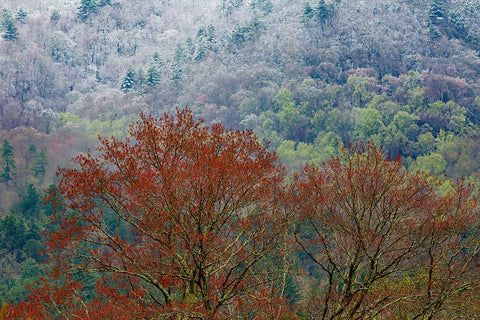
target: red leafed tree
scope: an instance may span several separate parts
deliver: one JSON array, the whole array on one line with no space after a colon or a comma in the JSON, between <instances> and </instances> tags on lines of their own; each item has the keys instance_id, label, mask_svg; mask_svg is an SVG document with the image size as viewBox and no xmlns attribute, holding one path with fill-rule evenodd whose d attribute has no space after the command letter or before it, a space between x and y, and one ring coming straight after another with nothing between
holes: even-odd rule
<instances>
[{"instance_id":1,"label":"red leafed tree","mask_svg":"<svg viewBox=\"0 0 480 320\"><path fill-rule=\"evenodd\" d=\"M402 299L396 309L402 311L386 313L390 319L451 319L457 317L475 319L480 317L480 310L477 299L472 297L480 295L480 207L472 186L460 181L454 183L441 193L426 213L427 220L421 235L422 250L411 263L415 266L410 273L411 280L407 282L402 279L398 279L406 285L405 299ZM392 281L389 288L382 288L386 290L395 291Z\"/></svg>"},{"instance_id":2,"label":"red leafed tree","mask_svg":"<svg viewBox=\"0 0 480 320\"><path fill-rule=\"evenodd\" d=\"M372 145L353 147L351 151L346 150L340 158L333 159L319 167L308 167L296 181L296 202L304 204L299 211L299 222L295 234L297 241L305 254L307 271L317 274L318 289L310 292L310 300L306 301L303 313L316 319L396 319L398 307L411 308L402 318L432 319L461 293L474 288L473 279L477 276L479 242L478 238L479 206L471 191L458 187L447 193L441 193L440 181L423 174L408 172L400 162L386 159L382 152Z\"/></svg>"},{"instance_id":3,"label":"red leafed tree","mask_svg":"<svg viewBox=\"0 0 480 320\"><path fill-rule=\"evenodd\" d=\"M255 316L257 312L267 312L274 318L288 317L287 305L274 284L274 272L262 268L267 257L273 255L283 235L287 217L276 210L276 195L284 180L284 171L276 156L249 131L230 131L220 125L206 126L200 121L195 121L191 111L178 111L176 117L166 115L159 119L142 115L140 121L130 128L130 136L125 140L101 138L97 153L80 155L75 160L77 169L60 169L61 180L58 187L63 200L57 205L63 209L54 216L60 227L47 235L49 252L58 263L53 276L97 272L105 276L97 283L97 295L93 300L71 299L73 307L61 309L84 318L137 317L168 319L222 319L244 315ZM46 310L42 317L50 318L59 304L34 293L26 302L12 309L12 318L24 316L29 309ZM55 303L55 308L38 307ZM50 201L59 201L57 195L51 197Z\"/></svg>"}]
</instances>

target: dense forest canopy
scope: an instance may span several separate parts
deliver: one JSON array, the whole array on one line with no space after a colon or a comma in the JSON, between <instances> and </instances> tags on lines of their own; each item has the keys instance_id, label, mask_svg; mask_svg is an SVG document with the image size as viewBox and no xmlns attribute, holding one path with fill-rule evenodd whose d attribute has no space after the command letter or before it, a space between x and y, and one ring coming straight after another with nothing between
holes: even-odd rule
<instances>
[{"instance_id":1,"label":"dense forest canopy","mask_svg":"<svg viewBox=\"0 0 480 320\"><path fill-rule=\"evenodd\" d=\"M451 176L470 175L479 169L467 159L479 149L474 139L479 121L479 25L480 5L475 1L311 1L299 2L266 0L178 1L105 1L84 0L67 2L43 1L2 1L1 77L2 87L0 106L2 135L13 140L11 129L27 127L49 136L44 145L35 146L47 150L53 168L61 161L47 145L49 140L73 143L63 147L76 151L88 144L89 137L98 134L125 134L124 128L141 110L157 116L178 106L188 106L209 123L220 122L232 128L251 128L282 151L281 158L290 163L330 158L333 140L348 144L358 139L375 141L386 147L390 154L399 154L414 160L434 153L445 160L445 168L435 169ZM462 140L465 150L444 151L442 136L451 134ZM433 150L420 146L431 134L434 140ZM407 114L411 119L406 128L398 124ZM71 137L64 137L74 131L78 132Z\"/></svg>"},{"instance_id":2,"label":"dense forest canopy","mask_svg":"<svg viewBox=\"0 0 480 320\"><path fill-rule=\"evenodd\" d=\"M52 209L51 205L43 206L45 190L55 190L60 178L56 176L57 167L71 167L71 157L95 148L98 143L97 135L126 137L128 125L136 122L141 113L158 117L186 106L208 126L221 123L230 129L251 129L262 140L270 141L269 149L277 152L280 161L288 170L301 171L305 164L318 165L342 154L343 147L369 141L392 159L399 159L406 170L455 179L462 177L478 188L480 145L480 4L477 0L360 0L214 0L71 0L2 0L0 7L0 303L17 301L26 295L25 285L32 283L43 273L43 257L37 253L45 247L38 231L46 229Z\"/></svg>"},{"instance_id":3,"label":"dense forest canopy","mask_svg":"<svg viewBox=\"0 0 480 320\"><path fill-rule=\"evenodd\" d=\"M219 123L209 127L195 120L191 111L182 110L174 118L166 114L158 119L145 115L129 131L127 139L101 138L97 153L82 154L75 158L76 168L60 170L61 182L44 197L51 206L51 224L43 234L50 263L45 265L46 273L19 303L2 307L7 319L39 318L122 319L230 319L445 319L459 315L478 316L478 304L474 301L469 305L462 302L479 292L478 273L480 269L480 205L470 185L406 170L399 160L389 160L374 144L359 144L319 166L308 166L300 173L289 176L274 154L250 131L230 131Z\"/></svg>"}]
</instances>

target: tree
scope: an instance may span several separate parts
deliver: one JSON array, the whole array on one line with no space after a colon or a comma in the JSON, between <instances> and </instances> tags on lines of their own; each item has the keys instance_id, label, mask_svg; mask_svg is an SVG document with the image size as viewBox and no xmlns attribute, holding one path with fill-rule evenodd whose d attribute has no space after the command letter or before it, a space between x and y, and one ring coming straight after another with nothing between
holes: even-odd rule
<instances>
[{"instance_id":1,"label":"tree","mask_svg":"<svg viewBox=\"0 0 480 320\"><path fill-rule=\"evenodd\" d=\"M315 12L316 17L320 23L324 23L332 16L334 9L334 5L332 4L327 4L324 0L320 0L316 9Z\"/></svg>"},{"instance_id":2,"label":"tree","mask_svg":"<svg viewBox=\"0 0 480 320\"><path fill-rule=\"evenodd\" d=\"M125 141L101 138L97 157L90 153L76 157L77 169L61 169L58 191L64 198L63 202L50 200L64 208L54 216L61 227L47 234L49 251L59 266L54 269L57 280L50 281L26 303L12 311L12 317L28 317L33 307L37 315L52 317L53 303L65 313L85 317L85 304L90 316L109 317L123 311L123 318L151 318L188 319L192 318L211 319L259 315L264 312L279 318L288 317L288 312L281 297L276 298L276 287L270 272L262 267L267 257L272 255L283 234L286 217L277 212L275 198L283 180L283 169L274 154L258 141L251 131L229 131L220 125L206 126L200 121L195 121L191 111L177 111L177 119L168 115L158 119L142 115L138 123L130 128L130 135ZM65 290L70 286L77 288L81 285L72 280L59 287L53 286L60 276L80 271L104 273L104 277L97 285L98 298L88 303L74 291ZM50 301L59 294L58 301ZM59 197L55 191L52 196Z\"/></svg>"},{"instance_id":3,"label":"tree","mask_svg":"<svg viewBox=\"0 0 480 320\"><path fill-rule=\"evenodd\" d=\"M133 68L129 67L120 88L123 91L127 91L131 89L137 84L137 80L135 72Z\"/></svg>"},{"instance_id":4,"label":"tree","mask_svg":"<svg viewBox=\"0 0 480 320\"><path fill-rule=\"evenodd\" d=\"M153 86L157 85L160 81L160 74L156 66L152 64L148 69L147 72L147 82L148 86Z\"/></svg>"},{"instance_id":5,"label":"tree","mask_svg":"<svg viewBox=\"0 0 480 320\"><path fill-rule=\"evenodd\" d=\"M445 192L437 198L426 213L427 218L424 229L421 235L422 250L416 258L416 263L409 275L415 274L414 280L410 285L403 288L410 297L417 297L414 303L409 303L406 299L400 300L398 308L408 312L406 317L400 317L396 314L397 318L424 319L440 319L455 318L455 314L467 318L478 318L480 314L478 307L474 302L469 306L464 303L472 296L478 296L480 288L478 279L480 268L479 256L480 252L480 241L479 237L480 225L480 210L474 190L472 186L459 181L451 184ZM394 290L391 282L387 286Z\"/></svg>"},{"instance_id":6,"label":"tree","mask_svg":"<svg viewBox=\"0 0 480 320\"><path fill-rule=\"evenodd\" d=\"M112 1L110 0L99 0L99 4L98 4L100 7L108 5L111 5L112 3Z\"/></svg>"},{"instance_id":7,"label":"tree","mask_svg":"<svg viewBox=\"0 0 480 320\"><path fill-rule=\"evenodd\" d=\"M30 184L18 203L14 207L13 205L12 211L18 214L23 216L28 219L32 219L34 216L37 220L39 217L41 208L40 195L35 188L33 184Z\"/></svg>"},{"instance_id":8,"label":"tree","mask_svg":"<svg viewBox=\"0 0 480 320\"><path fill-rule=\"evenodd\" d=\"M0 176L2 182L7 182L12 180L14 175L16 166L15 167L14 151L13 147L7 139L4 139L3 142L1 150L1 159L3 170Z\"/></svg>"},{"instance_id":9,"label":"tree","mask_svg":"<svg viewBox=\"0 0 480 320\"><path fill-rule=\"evenodd\" d=\"M24 219L13 214L10 214L0 221L0 231L1 241L0 246L3 250L4 247L8 252L12 252L21 249L25 241L25 233L26 229L24 223Z\"/></svg>"},{"instance_id":10,"label":"tree","mask_svg":"<svg viewBox=\"0 0 480 320\"><path fill-rule=\"evenodd\" d=\"M48 164L46 152L44 148L41 148L39 153L35 156L33 163L32 171L33 171L35 177L42 179L45 177L46 171L46 167Z\"/></svg>"},{"instance_id":11,"label":"tree","mask_svg":"<svg viewBox=\"0 0 480 320\"><path fill-rule=\"evenodd\" d=\"M14 41L18 39L18 30L16 26L15 25L12 14L8 11L9 10L4 9L2 15L2 21L1 28L3 31L3 36L2 34L3 39L10 41Z\"/></svg>"},{"instance_id":12,"label":"tree","mask_svg":"<svg viewBox=\"0 0 480 320\"><path fill-rule=\"evenodd\" d=\"M52 10L50 17L50 21L55 22L59 20L60 18L60 14L58 10L54 9L55 10Z\"/></svg>"},{"instance_id":13,"label":"tree","mask_svg":"<svg viewBox=\"0 0 480 320\"><path fill-rule=\"evenodd\" d=\"M96 13L98 8L98 4L96 0L82 0L79 6L78 7L78 14L77 12L78 17L82 19L82 20L86 20L91 14Z\"/></svg>"},{"instance_id":14,"label":"tree","mask_svg":"<svg viewBox=\"0 0 480 320\"><path fill-rule=\"evenodd\" d=\"M27 12L22 9L19 9L17 12L16 16L16 20L22 23L25 23L25 20L28 14Z\"/></svg>"},{"instance_id":15,"label":"tree","mask_svg":"<svg viewBox=\"0 0 480 320\"><path fill-rule=\"evenodd\" d=\"M443 0L435 0L431 3L430 7L430 11L429 15L431 20L434 24L446 18L446 13L444 5L445 5Z\"/></svg>"},{"instance_id":16,"label":"tree","mask_svg":"<svg viewBox=\"0 0 480 320\"><path fill-rule=\"evenodd\" d=\"M298 244L309 259L309 270L316 270L318 287L304 312L308 316L318 319L375 319L382 315L388 318L431 319L453 305L462 294L469 295L479 288L474 286L478 273L480 207L470 188L461 183L449 189L448 193L442 192L440 181L424 174L408 172L399 161L387 160L379 149L369 144L357 146L319 167L308 167L296 183L296 203L301 203L299 214L300 219L295 234ZM393 312L398 305L400 310L413 309L402 316ZM450 318L446 312L443 318Z\"/></svg>"},{"instance_id":17,"label":"tree","mask_svg":"<svg viewBox=\"0 0 480 320\"><path fill-rule=\"evenodd\" d=\"M363 141L372 141L376 143L380 144L380 138L381 134L385 127L382 121L382 117L379 111L375 109L371 108L366 108L362 109L357 109L357 120L355 126L354 133L357 137Z\"/></svg>"}]
</instances>

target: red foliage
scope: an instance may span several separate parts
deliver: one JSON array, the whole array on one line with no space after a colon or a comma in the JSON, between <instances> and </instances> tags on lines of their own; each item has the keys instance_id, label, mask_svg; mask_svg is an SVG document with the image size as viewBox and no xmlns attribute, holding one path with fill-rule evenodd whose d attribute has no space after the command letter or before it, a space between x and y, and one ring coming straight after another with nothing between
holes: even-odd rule
<instances>
[{"instance_id":1,"label":"red foliage","mask_svg":"<svg viewBox=\"0 0 480 320\"><path fill-rule=\"evenodd\" d=\"M275 250L286 223L282 215L276 214L275 195L284 176L284 172L275 155L257 140L251 131L229 131L219 124L209 127L195 121L190 111L179 111L176 118L165 115L161 120L142 115L138 123L130 128L130 136L124 141L101 138L97 156L89 152L75 158L78 169L61 169L59 188L64 200L57 206L65 208L53 217L60 227L47 235L49 253L58 265L53 276L64 275L72 271L98 272L115 276L97 284L98 297L88 303L75 297L73 283L62 287L52 287L47 283L40 289L33 290L32 295L11 314L11 319L33 315L24 310L41 310L41 314L54 314L53 305L67 309L83 318L149 318L148 314L163 315L167 318L190 317L214 319L235 316L240 303L253 296L262 301L264 286L272 287L272 281L265 272L256 272L260 262ZM266 305L274 303L277 309L285 301L270 297ZM54 300L51 294L59 294L64 300ZM58 201L55 195L49 201ZM121 310L133 310L126 313Z\"/></svg>"},{"instance_id":2,"label":"red foliage","mask_svg":"<svg viewBox=\"0 0 480 320\"><path fill-rule=\"evenodd\" d=\"M340 158L333 159L319 167L308 167L296 183L298 202L304 205L299 211L299 222L295 238L321 274L318 292L303 313L319 319L335 319L339 318L358 319L374 318L394 305L407 302L409 306L415 305L410 314L412 318L438 314L452 297L472 289L472 284L478 272L480 207L470 188L462 184L457 185L447 193L441 192L441 181L423 174L408 172L400 162L386 159L382 152L372 145L354 147ZM389 318L395 318L391 312Z\"/></svg>"}]
</instances>

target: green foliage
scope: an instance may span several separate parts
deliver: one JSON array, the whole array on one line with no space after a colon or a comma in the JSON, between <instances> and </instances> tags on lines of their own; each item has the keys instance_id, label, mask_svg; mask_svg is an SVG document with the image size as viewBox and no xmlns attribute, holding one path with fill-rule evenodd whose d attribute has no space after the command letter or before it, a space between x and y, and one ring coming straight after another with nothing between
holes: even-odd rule
<instances>
[{"instance_id":1,"label":"green foliage","mask_svg":"<svg viewBox=\"0 0 480 320\"><path fill-rule=\"evenodd\" d=\"M86 134L93 137L97 137L98 135L107 136L125 136L129 125L134 122L135 116L131 115L118 118L116 118L111 114L103 114L98 116L100 117L92 121L85 121L84 123Z\"/></svg>"},{"instance_id":2,"label":"green foliage","mask_svg":"<svg viewBox=\"0 0 480 320\"><path fill-rule=\"evenodd\" d=\"M33 184L30 184L25 192L22 196L19 202L18 202L13 206L12 211L24 217L29 219L34 218L38 219L40 216L40 212L42 207L41 204L40 195Z\"/></svg>"},{"instance_id":3,"label":"green foliage","mask_svg":"<svg viewBox=\"0 0 480 320\"><path fill-rule=\"evenodd\" d=\"M0 248L5 249L11 253L22 248L25 243L26 239L26 231L25 220L21 217L14 214L10 214L0 221Z\"/></svg>"},{"instance_id":4,"label":"green foliage","mask_svg":"<svg viewBox=\"0 0 480 320\"><path fill-rule=\"evenodd\" d=\"M16 165L15 166L14 150L12 146L8 140L4 138L1 150L1 159L2 171L0 175L0 182L7 182L12 180L15 173Z\"/></svg>"},{"instance_id":5,"label":"green foliage","mask_svg":"<svg viewBox=\"0 0 480 320\"><path fill-rule=\"evenodd\" d=\"M425 100L424 94L424 90L420 87L415 87L417 88L412 88L407 91L408 97L408 102L410 106L413 110L421 110L424 106L424 98Z\"/></svg>"},{"instance_id":6,"label":"green foliage","mask_svg":"<svg viewBox=\"0 0 480 320\"><path fill-rule=\"evenodd\" d=\"M243 119L244 118L251 114L257 114L259 111L259 102L257 98L250 96L246 96L241 102L239 106L239 113Z\"/></svg>"},{"instance_id":7,"label":"green foliage","mask_svg":"<svg viewBox=\"0 0 480 320\"><path fill-rule=\"evenodd\" d=\"M324 158L317 151L313 145L301 142L297 142L289 140L284 140L277 149L278 156L285 165L290 168L300 169L304 165L307 163L319 163Z\"/></svg>"},{"instance_id":8,"label":"green foliage","mask_svg":"<svg viewBox=\"0 0 480 320\"><path fill-rule=\"evenodd\" d=\"M337 153L336 142L346 145L359 140L372 142L381 147L389 156L415 159L432 154L440 154L448 164L445 168L441 161L436 168L427 169L425 162L432 157L418 160L424 170L433 173L443 172L450 176L464 175L465 172L476 172L477 167L471 159L476 159L476 149L470 139L463 139L468 147L460 148L454 144L450 146L447 137L460 137L480 134L479 128L471 122L467 109L451 100L447 101L434 101L427 104L425 89L420 73L411 72L398 78L391 76L384 78L384 86L396 86L395 93L383 89L379 90L372 77L365 76L365 71L360 71L349 77L346 84L320 88L316 86L315 79L306 78L300 83L290 84L288 88L277 89L269 102L263 104L250 93L240 102L239 110L243 124L253 128L261 136L269 140L274 140L273 146L280 147L281 158L285 160L288 166L293 167L296 160L300 163L314 159L326 160ZM318 156L309 156L299 153L300 142L313 145ZM320 141L325 137L335 137L335 141L328 140L328 144ZM260 112L267 107L268 111Z\"/></svg>"},{"instance_id":9,"label":"green foliage","mask_svg":"<svg viewBox=\"0 0 480 320\"><path fill-rule=\"evenodd\" d=\"M415 154L420 155L425 155L431 153L436 147L436 143L435 138L431 132L426 132L418 135L417 141L415 144Z\"/></svg>"},{"instance_id":10,"label":"green foliage","mask_svg":"<svg viewBox=\"0 0 480 320\"><path fill-rule=\"evenodd\" d=\"M314 142L314 146L318 154L318 158L312 160L317 163L327 161L338 155L343 146L341 140L339 136L332 132L325 133L325 132L319 133Z\"/></svg>"},{"instance_id":11,"label":"green foliage","mask_svg":"<svg viewBox=\"0 0 480 320\"><path fill-rule=\"evenodd\" d=\"M39 153L37 153L34 159L32 169L33 172L35 177L41 179L45 178L46 172L46 166L48 165L48 161L46 152L44 148L42 148Z\"/></svg>"},{"instance_id":12,"label":"green foliage","mask_svg":"<svg viewBox=\"0 0 480 320\"><path fill-rule=\"evenodd\" d=\"M80 117L75 114L68 112L58 113L58 118L62 126L64 126L68 124L72 124L77 123L80 121Z\"/></svg>"},{"instance_id":13,"label":"green foliage","mask_svg":"<svg viewBox=\"0 0 480 320\"><path fill-rule=\"evenodd\" d=\"M347 80L347 84L345 88L347 90L347 94L351 96L351 99L354 107L362 107L372 99L374 95L370 88L370 84L369 79L361 76L350 76Z\"/></svg>"},{"instance_id":14,"label":"green foliage","mask_svg":"<svg viewBox=\"0 0 480 320\"><path fill-rule=\"evenodd\" d=\"M262 22L256 18L253 18L249 23L245 25L241 25L237 24L231 33L230 41L235 44L242 44L248 41L252 41L259 37L262 32L265 28Z\"/></svg>"},{"instance_id":15,"label":"green foliage","mask_svg":"<svg viewBox=\"0 0 480 320\"><path fill-rule=\"evenodd\" d=\"M153 86L157 85L160 81L160 74L156 66L154 65L153 65L149 67L147 71L147 83L149 86Z\"/></svg>"},{"instance_id":16,"label":"green foliage","mask_svg":"<svg viewBox=\"0 0 480 320\"><path fill-rule=\"evenodd\" d=\"M427 155L417 157L417 159L410 165L409 169L413 171L421 171L425 173L437 176L443 174L447 166L447 162L446 161L441 154L437 153L432 153Z\"/></svg>"},{"instance_id":17,"label":"green foliage","mask_svg":"<svg viewBox=\"0 0 480 320\"><path fill-rule=\"evenodd\" d=\"M354 133L356 137L363 141L370 141L379 143L381 141L373 141L378 139L381 134L382 130L384 129L384 125L382 121L382 117L379 111L375 109L371 108L366 108L364 109L357 109L357 118L355 126Z\"/></svg>"}]
</instances>

